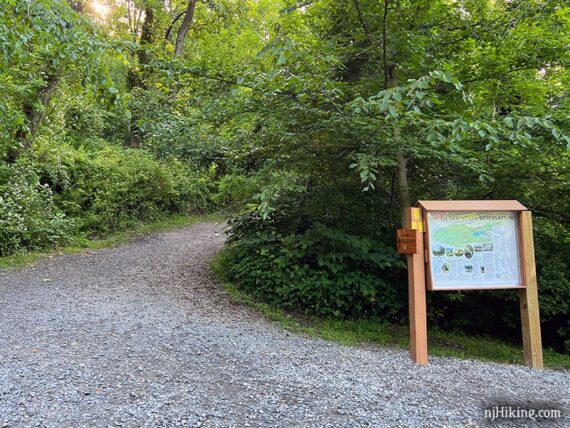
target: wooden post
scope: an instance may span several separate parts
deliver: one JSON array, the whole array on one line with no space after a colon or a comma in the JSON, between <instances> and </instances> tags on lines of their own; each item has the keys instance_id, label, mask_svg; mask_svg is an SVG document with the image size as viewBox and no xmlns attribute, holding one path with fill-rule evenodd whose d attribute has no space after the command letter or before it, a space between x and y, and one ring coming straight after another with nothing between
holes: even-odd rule
<instances>
[{"instance_id":1,"label":"wooden post","mask_svg":"<svg viewBox=\"0 0 570 428\"><path fill-rule=\"evenodd\" d=\"M539 308L533 237L532 220L531 211L520 211L520 245L521 251L522 271L525 288L520 290L520 305L524 362L528 367L538 369L543 369L543 359L541 338Z\"/></svg>"},{"instance_id":2,"label":"wooden post","mask_svg":"<svg viewBox=\"0 0 570 428\"><path fill-rule=\"evenodd\" d=\"M418 234L417 247L417 253L407 255L408 271L409 320L410 338L410 355L412 360L416 363L422 365L427 365L428 361L427 346L427 324L426 301L425 268L425 262L422 212L420 208L408 208L406 212L405 228L417 230Z\"/></svg>"}]
</instances>

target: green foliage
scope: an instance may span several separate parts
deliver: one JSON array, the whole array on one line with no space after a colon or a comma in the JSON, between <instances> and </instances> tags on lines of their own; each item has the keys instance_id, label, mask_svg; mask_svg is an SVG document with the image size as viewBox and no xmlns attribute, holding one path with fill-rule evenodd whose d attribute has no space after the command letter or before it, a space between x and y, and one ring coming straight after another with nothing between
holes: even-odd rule
<instances>
[{"instance_id":1,"label":"green foliage","mask_svg":"<svg viewBox=\"0 0 570 428\"><path fill-rule=\"evenodd\" d=\"M22 139L29 139L33 138L43 117L48 111L49 103L62 82L66 80L91 84L99 97L114 103L120 103L118 92L108 74L108 65L109 55L121 57L120 51L113 48L109 42L97 34L97 30L90 22L71 10L67 2L48 0L23 0L3 5L0 14L0 88L5 96L0 101L0 148L8 151L14 143L22 143Z\"/></svg>"},{"instance_id":2,"label":"green foliage","mask_svg":"<svg viewBox=\"0 0 570 428\"><path fill-rule=\"evenodd\" d=\"M302 232L285 234L280 232L278 225L263 220L253 214L233 221L228 247L224 253L225 266L228 271L228 278L253 294L285 307L326 315L341 316L357 316L379 314L394 319L401 311L401 303L394 288L388 283L391 270L402 269L403 263L394 250L371 238L359 237L330 228L320 223L315 223Z\"/></svg>"},{"instance_id":3,"label":"green foliage","mask_svg":"<svg viewBox=\"0 0 570 428\"><path fill-rule=\"evenodd\" d=\"M216 206L212 199L216 191L216 184L208 173L192 172L178 160L159 161L143 151L127 149L101 141L92 141L89 147L72 145L62 142L39 139L33 151L10 166L6 165L0 169L0 255L4 256L23 250L36 250L63 245L73 236L99 236L132 227L141 222L151 222L169 215L208 212Z\"/></svg>"},{"instance_id":4,"label":"green foliage","mask_svg":"<svg viewBox=\"0 0 570 428\"><path fill-rule=\"evenodd\" d=\"M570 269L570 240L566 230L560 227L552 227L551 224L540 222L535 229L536 246L537 272L540 279L540 289L539 300L543 330L542 334L546 343L557 343L557 349L570 354L570 316L570 277L568 273Z\"/></svg>"},{"instance_id":5,"label":"green foliage","mask_svg":"<svg viewBox=\"0 0 570 428\"><path fill-rule=\"evenodd\" d=\"M66 99L65 104L60 105L61 111L57 111L62 120L61 123L54 124L49 131L51 137L59 138L58 133L54 132L57 128L62 127L56 131L66 136L68 141L77 144L89 145L89 142L94 142L98 138L104 139L111 142L122 144L128 136L128 117L127 113L119 107L113 106L109 108L104 104L97 101L89 91L79 95L71 93L73 91L66 88L62 90Z\"/></svg>"},{"instance_id":6,"label":"green foliage","mask_svg":"<svg viewBox=\"0 0 570 428\"><path fill-rule=\"evenodd\" d=\"M567 241L569 234L565 203L569 189L568 126L568 44L570 40L570 9L559 2L489 1L452 4L442 1L398 2L361 2L360 13L352 1L323 1L286 9L279 21L279 31L271 36L247 70L234 79L230 71L220 78L236 82L231 91L218 92L234 102L223 102L207 116L216 124L241 113L245 129L249 130L249 154L265 154L273 173L258 195L258 214L268 222L252 221L233 225L226 266L239 287L273 302L303 310L349 316L359 312L351 306L350 295L338 294L337 284L350 284L345 274L350 271L357 279L352 286L371 290L368 264L352 261L335 272L330 265L319 266L316 254L336 253L335 240L318 235L327 245L298 253L298 242L319 223L328 230L383 243L382 249L392 245L404 199L517 199L535 211L539 281L546 344L568 352L567 306L561 302L569 291L567 255L553 240ZM519 337L516 294L506 292L430 294L430 321L440 326L508 338ZM386 317L403 317L405 276L391 266L376 275L385 282L384 295L397 297L383 309L362 311ZM321 298L297 298L304 277L318 284ZM187 67L184 76L217 76L214 70ZM337 306L336 295L346 297L345 306ZM403 174L407 179L407 188L398 181ZM244 135L230 129L237 140ZM204 95L212 86L203 83ZM356 255L359 251L341 240ZM249 128L252 113L254 126Z\"/></svg>"},{"instance_id":7,"label":"green foliage","mask_svg":"<svg viewBox=\"0 0 570 428\"><path fill-rule=\"evenodd\" d=\"M65 243L71 229L72 223L54 203L52 191L49 186L40 184L39 177L32 171L27 170L19 165L9 167L0 168L0 256L11 254L22 249L37 250Z\"/></svg>"},{"instance_id":8,"label":"green foliage","mask_svg":"<svg viewBox=\"0 0 570 428\"><path fill-rule=\"evenodd\" d=\"M57 190L56 199L68 215L78 219L77 226L80 232L99 234L125 228L137 222L154 220L168 214L191 212L203 212L212 207L210 199L215 187L206 176L197 173L191 174L187 167L174 159L162 163L143 151L126 149L100 142L98 146L89 148L81 147L76 148L62 143L42 143L38 141L37 146L31 161L34 168L40 172L45 181Z\"/></svg>"},{"instance_id":9,"label":"green foliage","mask_svg":"<svg viewBox=\"0 0 570 428\"><path fill-rule=\"evenodd\" d=\"M261 187L261 178L257 176L248 177L243 175L229 174L220 179L218 183L218 191L213 197L214 202L219 206L228 209L238 210L252 202L254 197L259 191Z\"/></svg>"},{"instance_id":10,"label":"green foliage","mask_svg":"<svg viewBox=\"0 0 570 428\"><path fill-rule=\"evenodd\" d=\"M374 183L381 168L395 166L395 153L404 150L411 159L440 161L444 159L450 166L478 174L480 181L494 181L491 169L485 161L487 151L510 150L514 147L538 150L541 144L551 144L561 151L570 146L570 140L552 120L551 116L537 117L517 115L506 115L499 118L486 116L481 112L472 111L473 102L457 78L440 71L432 71L428 75L415 79L411 79L405 84L381 91L365 100L359 97L352 101L349 107L358 117L360 128L382 144L371 141L363 148L367 151L355 155L357 161L350 166L357 169L365 186L364 190L374 189ZM393 138L397 129L399 138ZM366 119L372 119L368 124Z\"/></svg>"}]
</instances>

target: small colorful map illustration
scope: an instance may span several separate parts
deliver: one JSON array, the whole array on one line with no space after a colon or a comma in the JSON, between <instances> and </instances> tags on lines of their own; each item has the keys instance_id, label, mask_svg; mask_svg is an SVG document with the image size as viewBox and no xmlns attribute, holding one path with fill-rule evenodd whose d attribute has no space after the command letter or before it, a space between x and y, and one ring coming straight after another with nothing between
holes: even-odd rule
<instances>
[{"instance_id":1,"label":"small colorful map illustration","mask_svg":"<svg viewBox=\"0 0 570 428\"><path fill-rule=\"evenodd\" d=\"M430 211L427 216L429 236L429 261L433 288L457 288L500 287L518 286L521 282L520 273L516 214L512 212L481 211L477 212L443 211Z\"/></svg>"}]
</instances>

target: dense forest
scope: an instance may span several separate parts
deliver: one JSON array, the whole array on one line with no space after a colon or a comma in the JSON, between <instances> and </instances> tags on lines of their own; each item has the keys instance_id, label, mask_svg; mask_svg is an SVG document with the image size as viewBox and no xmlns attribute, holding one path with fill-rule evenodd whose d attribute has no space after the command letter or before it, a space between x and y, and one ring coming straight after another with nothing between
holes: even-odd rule
<instances>
[{"instance_id":1,"label":"dense forest","mask_svg":"<svg viewBox=\"0 0 570 428\"><path fill-rule=\"evenodd\" d=\"M406 322L406 276L404 259L395 252L395 230L400 226L402 209L421 199L517 199L533 211L544 344L570 354L569 114L570 8L565 0L37 0L2 0L0 12L0 256L63 246L177 214L223 211L234 213L221 263L227 279L258 298L286 309L337 318L377 318L393 323ZM518 295L507 291L430 294L430 323L475 334L518 337Z\"/></svg>"}]
</instances>

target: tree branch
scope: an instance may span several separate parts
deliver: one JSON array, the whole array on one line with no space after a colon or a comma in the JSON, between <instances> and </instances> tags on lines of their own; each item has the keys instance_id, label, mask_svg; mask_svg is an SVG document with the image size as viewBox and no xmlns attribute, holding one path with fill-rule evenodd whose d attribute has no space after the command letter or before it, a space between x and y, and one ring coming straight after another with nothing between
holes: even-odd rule
<instances>
[{"instance_id":1,"label":"tree branch","mask_svg":"<svg viewBox=\"0 0 570 428\"><path fill-rule=\"evenodd\" d=\"M193 19L196 4L198 0L189 0L188 6L186 12L184 19L179 29L178 34L176 39L174 55L177 56L181 55L183 50L185 38Z\"/></svg>"},{"instance_id":2,"label":"tree branch","mask_svg":"<svg viewBox=\"0 0 570 428\"><path fill-rule=\"evenodd\" d=\"M550 65L534 65L526 65L514 68L506 71L500 75L496 74L496 73L489 75L476 77L471 79L460 81L464 84L467 84L477 82L484 81L492 78L499 79L501 75L513 73L520 71L533 70L538 70L541 68L546 68Z\"/></svg>"},{"instance_id":3,"label":"tree branch","mask_svg":"<svg viewBox=\"0 0 570 428\"><path fill-rule=\"evenodd\" d=\"M364 19L359 0L353 0L358 16L360 22L365 34L367 37L370 43L372 43L372 38L370 30L367 24Z\"/></svg>"},{"instance_id":4,"label":"tree branch","mask_svg":"<svg viewBox=\"0 0 570 428\"><path fill-rule=\"evenodd\" d=\"M169 26L165 35L165 39L171 42L172 42L171 33L172 30L177 21L185 14L187 13L187 10L182 11L184 12L179 13L176 17L172 22L170 26Z\"/></svg>"}]
</instances>

